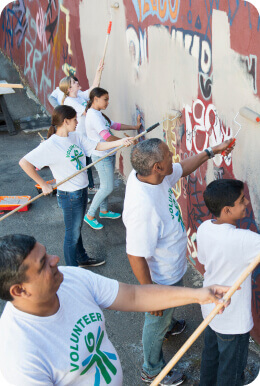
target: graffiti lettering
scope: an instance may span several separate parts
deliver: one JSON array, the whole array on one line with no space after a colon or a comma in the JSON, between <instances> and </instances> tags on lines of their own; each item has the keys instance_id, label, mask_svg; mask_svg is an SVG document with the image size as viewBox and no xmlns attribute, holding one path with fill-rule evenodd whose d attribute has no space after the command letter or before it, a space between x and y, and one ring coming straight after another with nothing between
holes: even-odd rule
<instances>
[{"instance_id":1,"label":"graffiti lettering","mask_svg":"<svg viewBox=\"0 0 260 386\"><path fill-rule=\"evenodd\" d=\"M10 55L12 58L12 52L13 46L14 36L18 35L17 43L17 47L20 47L24 37L26 31L28 26L28 22L25 17L26 13L26 9L24 4L24 0L19 0L18 2L13 4L11 9L8 8L4 9L3 14L2 30L4 31L4 38L5 36L4 46L5 50L9 50Z\"/></svg>"},{"instance_id":2,"label":"graffiti lettering","mask_svg":"<svg viewBox=\"0 0 260 386\"><path fill-rule=\"evenodd\" d=\"M36 20L37 32L39 39L41 42L43 46L43 49L46 50L47 48L47 42L45 30L45 23L43 11L42 7L40 7L39 11L36 16Z\"/></svg>"},{"instance_id":3,"label":"graffiti lettering","mask_svg":"<svg viewBox=\"0 0 260 386\"><path fill-rule=\"evenodd\" d=\"M136 12L137 17L140 22L144 21L148 16L155 16L162 22L169 20L174 24L178 19L179 9L181 0L133 0L133 4Z\"/></svg>"},{"instance_id":4,"label":"graffiti lettering","mask_svg":"<svg viewBox=\"0 0 260 386\"><path fill-rule=\"evenodd\" d=\"M249 56L243 57L240 58L241 63L246 67L246 71L251 78L252 80L252 84L254 93L257 94L257 56L255 55L250 54Z\"/></svg>"},{"instance_id":5,"label":"graffiti lettering","mask_svg":"<svg viewBox=\"0 0 260 386\"><path fill-rule=\"evenodd\" d=\"M232 136L232 131L229 127L225 127L219 118L215 106L212 104L208 104L207 109L202 100L198 99L193 102L192 108L188 105L184 106L186 122L186 147L189 152L193 147L196 153L200 153L201 151L209 146L213 146L221 143ZM214 157L214 162L216 166L220 166L223 160L221 156ZM231 163L231 155L224 158L224 161L228 167ZM192 118L194 122L192 125Z\"/></svg>"},{"instance_id":6,"label":"graffiti lettering","mask_svg":"<svg viewBox=\"0 0 260 386\"><path fill-rule=\"evenodd\" d=\"M53 22L50 21L50 17L49 19L49 23L46 27L45 30L50 33L50 37L49 38L48 43L50 43L50 41L54 42L54 33L56 26L58 18L57 16Z\"/></svg>"}]
</instances>

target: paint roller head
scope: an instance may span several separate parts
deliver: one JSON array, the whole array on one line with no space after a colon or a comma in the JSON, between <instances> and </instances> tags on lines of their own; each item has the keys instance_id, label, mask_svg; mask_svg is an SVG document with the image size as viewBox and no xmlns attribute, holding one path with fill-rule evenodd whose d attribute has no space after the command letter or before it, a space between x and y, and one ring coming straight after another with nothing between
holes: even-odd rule
<instances>
[{"instance_id":1,"label":"paint roller head","mask_svg":"<svg viewBox=\"0 0 260 386\"><path fill-rule=\"evenodd\" d=\"M259 123L260 121L260 115L255 112L247 107L244 107L240 108L239 112L241 116L255 123Z\"/></svg>"},{"instance_id":2,"label":"paint roller head","mask_svg":"<svg viewBox=\"0 0 260 386\"><path fill-rule=\"evenodd\" d=\"M182 115L181 111L177 110L170 110L169 114L167 115L173 117L172 119L170 118L167 119L171 121L173 121L174 120L182 117Z\"/></svg>"}]
</instances>

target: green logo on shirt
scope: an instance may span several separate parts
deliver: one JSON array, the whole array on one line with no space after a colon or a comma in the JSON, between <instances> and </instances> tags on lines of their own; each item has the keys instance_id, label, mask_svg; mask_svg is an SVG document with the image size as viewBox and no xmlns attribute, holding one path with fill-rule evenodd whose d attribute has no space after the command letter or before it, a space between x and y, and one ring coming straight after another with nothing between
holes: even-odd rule
<instances>
[{"instance_id":1,"label":"green logo on shirt","mask_svg":"<svg viewBox=\"0 0 260 386\"><path fill-rule=\"evenodd\" d=\"M83 157L84 157L84 155L81 148L78 146L74 144L68 148L66 155L66 158L70 158L70 161L76 163L76 168L77 170L81 170L83 168L83 164L81 162L80 158Z\"/></svg>"},{"instance_id":2,"label":"green logo on shirt","mask_svg":"<svg viewBox=\"0 0 260 386\"><path fill-rule=\"evenodd\" d=\"M81 170L83 167L83 166L79 158L82 157L83 157L83 153L78 151L79 150L74 150L74 155L71 155L71 162L76 162L76 168L77 170Z\"/></svg>"},{"instance_id":3,"label":"green logo on shirt","mask_svg":"<svg viewBox=\"0 0 260 386\"><path fill-rule=\"evenodd\" d=\"M117 374L117 368L112 364L111 360L116 361L118 357L113 353L106 352L101 350L101 346L103 341L104 336L104 332L99 325L96 339L92 332L88 332L87 335L84 335L84 340L86 348L89 354L86 359L82 360L82 365L86 368L79 374L83 375L87 373L91 368L95 367L95 377L94 386L100 386L101 375L107 384L110 384L112 380L111 376ZM70 340L75 344L69 348L73 351L71 351L70 356L72 369L69 372L73 372L79 369L78 361L80 361L79 346L81 334L85 328L89 331L88 325L94 322L102 321L102 317L100 313L91 313L84 316L78 320L73 329Z\"/></svg>"},{"instance_id":4,"label":"green logo on shirt","mask_svg":"<svg viewBox=\"0 0 260 386\"><path fill-rule=\"evenodd\" d=\"M181 214L178 204L175 200L173 193L171 188L170 187L168 191L169 195L169 210L172 218L173 220L176 216L178 220L178 222L180 222L183 231L184 233L185 228Z\"/></svg>"},{"instance_id":5,"label":"green logo on shirt","mask_svg":"<svg viewBox=\"0 0 260 386\"><path fill-rule=\"evenodd\" d=\"M92 366L96 366L95 381L94 386L100 386L100 381L101 375L102 375L107 384L111 383L111 377L108 370L114 375L116 375L117 371L116 367L112 363L110 360L116 360L117 358L115 354L106 352L105 351L101 351L100 347L102 343L104 336L104 331L101 332L101 328L99 326L96 341L93 332L88 333L88 335L84 337L87 348L90 354L82 363L82 366L87 366L81 373L80 375L84 375Z\"/></svg>"}]
</instances>

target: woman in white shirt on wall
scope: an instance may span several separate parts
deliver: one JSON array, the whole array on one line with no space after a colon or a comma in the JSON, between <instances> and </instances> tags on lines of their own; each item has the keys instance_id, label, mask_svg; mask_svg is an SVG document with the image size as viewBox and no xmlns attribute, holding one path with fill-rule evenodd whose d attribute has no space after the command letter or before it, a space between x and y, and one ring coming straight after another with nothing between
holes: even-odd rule
<instances>
[{"instance_id":1,"label":"woman in white shirt on wall","mask_svg":"<svg viewBox=\"0 0 260 386\"><path fill-rule=\"evenodd\" d=\"M127 125L111 121L108 117L100 111L107 109L109 102L109 95L107 91L99 87L95 87L90 93L86 109L87 111L85 122L86 132L89 139L102 143L107 142L113 142L114 146L112 147L116 147L115 141L119 139L110 132L110 129L119 130L137 130L141 127L140 116L137 119L137 125ZM111 155L97 163L95 166L99 176L100 182L100 187L93 200L84 219L84 221L94 229L99 230L103 228L103 225L99 223L95 217L96 212L99 206L100 207L99 218L117 219L120 218L121 214L108 211L108 197L112 192L114 188L114 179L115 155ZM93 163L109 152L107 151L102 151L98 149L93 151L92 156Z\"/></svg>"},{"instance_id":2,"label":"woman in white shirt on wall","mask_svg":"<svg viewBox=\"0 0 260 386\"><path fill-rule=\"evenodd\" d=\"M102 151L114 148L114 144L107 142L92 141L85 136L75 131L77 124L76 112L71 106L59 106L54 109L52 116L52 124L48 132L48 139L41 144L22 158L19 163L22 168L34 181L40 185L43 192L46 195L52 193L52 187L44 181L34 168L42 169L45 166L49 166L56 181L58 183L86 166L86 155L90 156L95 149ZM89 257L84 248L82 242L81 231L83 220L87 205L88 187L88 176L86 170L59 186L57 193L58 205L63 211L65 226L64 253L66 264L72 266L95 266L104 264L105 260L99 260ZM129 137L116 141L116 146L124 145L128 146L132 144L132 140Z\"/></svg>"}]
</instances>

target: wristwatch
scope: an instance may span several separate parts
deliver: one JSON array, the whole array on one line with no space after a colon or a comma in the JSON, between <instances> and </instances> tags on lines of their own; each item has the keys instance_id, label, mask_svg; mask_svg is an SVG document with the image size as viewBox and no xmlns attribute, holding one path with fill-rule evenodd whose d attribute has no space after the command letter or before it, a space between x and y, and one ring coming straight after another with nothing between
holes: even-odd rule
<instances>
[{"instance_id":1,"label":"wristwatch","mask_svg":"<svg viewBox=\"0 0 260 386\"><path fill-rule=\"evenodd\" d=\"M210 159L214 157L215 157L215 155L211 147L206 148L208 149L204 149L204 150L207 154L209 158Z\"/></svg>"}]
</instances>

